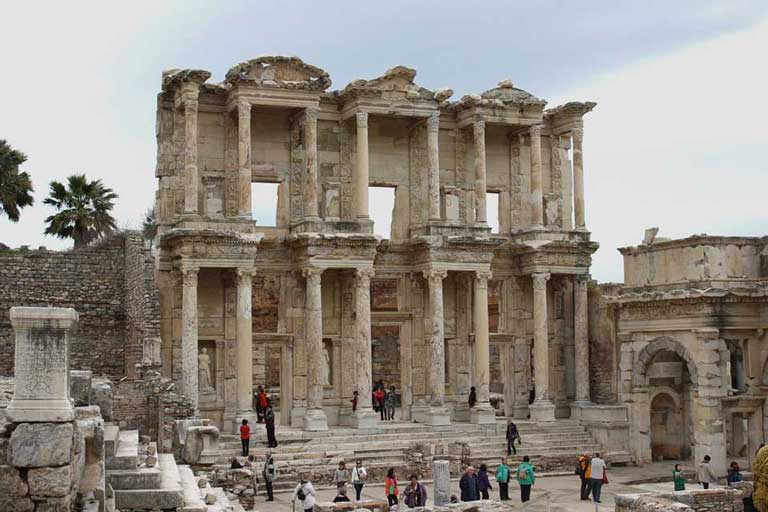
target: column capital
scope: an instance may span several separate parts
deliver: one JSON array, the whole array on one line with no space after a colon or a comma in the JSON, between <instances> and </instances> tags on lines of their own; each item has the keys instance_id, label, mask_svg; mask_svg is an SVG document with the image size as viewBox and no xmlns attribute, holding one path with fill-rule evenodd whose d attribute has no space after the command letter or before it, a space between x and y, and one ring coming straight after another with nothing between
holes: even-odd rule
<instances>
[{"instance_id":1,"label":"column capital","mask_svg":"<svg viewBox=\"0 0 768 512\"><path fill-rule=\"evenodd\" d=\"M484 131L485 129L486 122L482 115L478 114L475 118L473 122L473 129L475 132Z\"/></svg>"},{"instance_id":2,"label":"column capital","mask_svg":"<svg viewBox=\"0 0 768 512\"><path fill-rule=\"evenodd\" d=\"M443 279L447 277L447 270L439 269L431 269L423 271L423 275L426 280L429 281L430 285L437 284L441 284Z\"/></svg>"},{"instance_id":3,"label":"column capital","mask_svg":"<svg viewBox=\"0 0 768 512\"><path fill-rule=\"evenodd\" d=\"M245 100L238 100L237 105L238 116L242 117L251 115L251 110L252 106L251 103Z\"/></svg>"},{"instance_id":4,"label":"column capital","mask_svg":"<svg viewBox=\"0 0 768 512\"><path fill-rule=\"evenodd\" d=\"M368 126L368 112L359 112L355 114L356 122L356 124L358 128L367 128Z\"/></svg>"},{"instance_id":5,"label":"column capital","mask_svg":"<svg viewBox=\"0 0 768 512\"><path fill-rule=\"evenodd\" d=\"M196 286L199 272L199 268L195 266L186 266L181 268L180 272L181 272L183 284L185 286Z\"/></svg>"},{"instance_id":6,"label":"column capital","mask_svg":"<svg viewBox=\"0 0 768 512\"><path fill-rule=\"evenodd\" d=\"M185 113L190 114L197 113L199 105L198 96L187 96L185 95L182 102L184 109Z\"/></svg>"},{"instance_id":7,"label":"column capital","mask_svg":"<svg viewBox=\"0 0 768 512\"><path fill-rule=\"evenodd\" d=\"M539 272L531 274L533 282L534 290L546 290L546 284L550 277L551 276L549 272Z\"/></svg>"},{"instance_id":8,"label":"column capital","mask_svg":"<svg viewBox=\"0 0 768 512\"><path fill-rule=\"evenodd\" d=\"M235 269L236 281L238 286L248 285L252 284L253 268L248 268L239 267Z\"/></svg>"},{"instance_id":9,"label":"column capital","mask_svg":"<svg viewBox=\"0 0 768 512\"><path fill-rule=\"evenodd\" d=\"M308 283L316 284L320 284L322 274L324 269L317 267L306 267L302 269L302 276L306 279Z\"/></svg>"},{"instance_id":10,"label":"column capital","mask_svg":"<svg viewBox=\"0 0 768 512\"><path fill-rule=\"evenodd\" d=\"M439 120L440 116L439 112L433 112L427 119L427 130L431 132L435 132L439 131Z\"/></svg>"},{"instance_id":11,"label":"column capital","mask_svg":"<svg viewBox=\"0 0 768 512\"><path fill-rule=\"evenodd\" d=\"M375 270L372 268L357 268L355 271L356 280L357 280L359 284L366 283L364 282L370 283L370 280L375 276Z\"/></svg>"},{"instance_id":12,"label":"column capital","mask_svg":"<svg viewBox=\"0 0 768 512\"><path fill-rule=\"evenodd\" d=\"M540 138L541 134L542 124L537 124L539 125L534 125L530 127L529 132L531 137Z\"/></svg>"},{"instance_id":13,"label":"column capital","mask_svg":"<svg viewBox=\"0 0 768 512\"><path fill-rule=\"evenodd\" d=\"M487 288L488 284L488 281L492 279L492 272L489 270L480 270L476 271L474 277L476 284L482 287Z\"/></svg>"},{"instance_id":14,"label":"column capital","mask_svg":"<svg viewBox=\"0 0 768 512\"><path fill-rule=\"evenodd\" d=\"M574 146L582 144L584 132L583 127L576 127L571 130L571 138L572 136Z\"/></svg>"},{"instance_id":15,"label":"column capital","mask_svg":"<svg viewBox=\"0 0 768 512\"><path fill-rule=\"evenodd\" d=\"M589 280L591 279L591 275L589 274L577 274L574 276L575 282L579 285L584 285L588 284Z\"/></svg>"},{"instance_id":16,"label":"column capital","mask_svg":"<svg viewBox=\"0 0 768 512\"><path fill-rule=\"evenodd\" d=\"M304 109L304 113L307 120L307 121L312 122L316 122L319 111L319 108L315 107L308 107Z\"/></svg>"}]
</instances>

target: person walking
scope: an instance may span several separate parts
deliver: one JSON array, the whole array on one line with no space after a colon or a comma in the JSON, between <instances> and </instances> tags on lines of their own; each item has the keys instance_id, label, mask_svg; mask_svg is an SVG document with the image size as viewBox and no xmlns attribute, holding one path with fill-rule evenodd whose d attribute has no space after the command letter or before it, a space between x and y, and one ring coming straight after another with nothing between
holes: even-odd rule
<instances>
[{"instance_id":1,"label":"person walking","mask_svg":"<svg viewBox=\"0 0 768 512\"><path fill-rule=\"evenodd\" d=\"M249 453L249 445L251 430L251 428L248 424L248 419L243 419L240 427L239 428L242 450L242 456L247 457Z\"/></svg>"},{"instance_id":2,"label":"person walking","mask_svg":"<svg viewBox=\"0 0 768 512\"><path fill-rule=\"evenodd\" d=\"M269 448L276 448L278 445L275 434L275 416L273 408L270 403L268 404L264 414L267 437L267 444Z\"/></svg>"},{"instance_id":3,"label":"person walking","mask_svg":"<svg viewBox=\"0 0 768 512\"><path fill-rule=\"evenodd\" d=\"M264 411L261 405L261 397L263 390L263 386L258 386L255 398L255 407L257 415L257 423L263 423Z\"/></svg>"},{"instance_id":4,"label":"person walking","mask_svg":"<svg viewBox=\"0 0 768 512\"><path fill-rule=\"evenodd\" d=\"M591 472L589 452L585 452L578 458L576 472L580 479L580 498L582 501L589 500L589 497L591 490L590 480Z\"/></svg>"},{"instance_id":5,"label":"person walking","mask_svg":"<svg viewBox=\"0 0 768 512\"><path fill-rule=\"evenodd\" d=\"M265 484L267 495L267 501L274 501L273 492L273 483L276 477L276 468L271 450L267 450L264 464L262 472Z\"/></svg>"},{"instance_id":6,"label":"person walking","mask_svg":"<svg viewBox=\"0 0 768 512\"><path fill-rule=\"evenodd\" d=\"M339 492L342 489L346 490L348 475L345 463L343 460L339 462L339 466L335 471L333 480L336 485L337 489L337 495Z\"/></svg>"},{"instance_id":7,"label":"person walking","mask_svg":"<svg viewBox=\"0 0 768 512\"><path fill-rule=\"evenodd\" d=\"M711 468L710 464L711 458L709 455L705 455L702 462L698 465L697 472L697 477L699 484L705 489L709 489L709 485L716 482L717 480Z\"/></svg>"},{"instance_id":8,"label":"person walking","mask_svg":"<svg viewBox=\"0 0 768 512\"><path fill-rule=\"evenodd\" d=\"M496 480L499 486L500 500L505 501L509 500L508 488L509 484L510 474L507 457L503 457L501 462L496 471Z\"/></svg>"},{"instance_id":9,"label":"person walking","mask_svg":"<svg viewBox=\"0 0 768 512\"><path fill-rule=\"evenodd\" d=\"M380 420L383 421L385 420L385 409L384 405L385 399L385 393L382 387L376 389L373 394L374 402L380 414Z\"/></svg>"},{"instance_id":10,"label":"person walking","mask_svg":"<svg viewBox=\"0 0 768 512\"><path fill-rule=\"evenodd\" d=\"M492 489L488 475L486 463L485 465L484 463L480 465L478 475L478 486L482 499L485 500L491 499L489 497L489 493Z\"/></svg>"},{"instance_id":11,"label":"person walking","mask_svg":"<svg viewBox=\"0 0 768 512\"><path fill-rule=\"evenodd\" d=\"M673 473L674 491L685 491L685 479L682 468L681 464L676 464L673 469Z\"/></svg>"},{"instance_id":12,"label":"person walking","mask_svg":"<svg viewBox=\"0 0 768 512\"><path fill-rule=\"evenodd\" d=\"M426 506L427 496L426 489L422 483L420 483L416 475L411 475L409 484L404 491L404 503L410 508L422 507Z\"/></svg>"},{"instance_id":13,"label":"person walking","mask_svg":"<svg viewBox=\"0 0 768 512\"><path fill-rule=\"evenodd\" d=\"M354 489L355 489L356 501L361 501L361 496L362 490L367 480L368 476L366 468L364 467L361 459L356 460L356 466L352 470L351 475L351 479Z\"/></svg>"},{"instance_id":14,"label":"person walking","mask_svg":"<svg viewBox=\"0 0 768 512\"><path fill-rule=\"evenodd\" d=\"M477 402L476 388L473 386L470 388L470 392L468 398L468 404L470 408L473 408Z\"/></svg>"},{"instance_id":15,"label":"person walking","mask_svg":"<svg viewBox=\"0 0 768 512\"><path fill-rule=\"evenodd\" d=\"M523 457L523 462L518 466L516 471L518 484L519 484L521 493L521 501L526 502L530 500L530 497L532 486L535 482L535 474L533 466L530 463L530 459L527 455Z\"/></svg>"},{"instance_id":16,"label":"person walking","mask_svg":"<svg viewBox=\"0 0 768 512\"><path fill-rule=\"evenodd\" d=\"M302 475L301 480L295 489L293 495L293 501L297 500L301 502L301 507L304 512L313 512L316 499L316 492L312 483L309 479L308 475Z\"/></svg>"},{"instance_id":17,"label":"person walking","mask_svg":"<svg viewBox=\"0 0 768 512\"><path fill-rule=\"evenodd\" d=\"M350 401L352 405L352 413L356 412L358 403L359 392L356 390L354 391L353 392L353 396L351 400Z\"/></svg>"},{"instance_id":18,"label":"person walking","mask_svg":"<svg viewBox=\"0 0 768 512\"><path fill-rule=\"evenodd\" d=\"M740 466L736 461L732 461L728 470L727 475L727 483L730 485L739 482L743 480L740 470Z\"/></svg>"},{"instance_id":19,"label":"person walking","mask_svg":"<svg viewBox=\"0 0 768 512\"><path fill-rule=\"evenodd\" d=\"M461 499L462 502L476 501L480 499L479 483L474 467L468 466L461 478L459 483Z\"/></svg>"},{"instance_id":20,"label":"person walking","mask_svg":"<svg viewBox=\"0 0 768 512\"><path fill-rule=\"evenodd\" d=\"M393 506L398 504L398 494L399 494L397 478L394 471L394 468L390 467L387 472L385 480L385 493L387 497L390 509Z\"/></svg>"},{"instance_id":21,"label":"person walking","mask_svg":"<svg viewBox=\"0 0 768 512\"><path fill-rule=\"evenodd\" d=\"M384 401L385 411L385 418L390 421L394 420L395 411L396 393L395 386L390 386L389 390L386 392Z\"/></svg>"},{"instance_id":22,"label":"person walking","mask_svg":"<svg viewBox=\"0 0 768 512\"><path fill-rule=\"evenodd\" d=\"M600 453L596 453L590 462L590 485L592 492L594 503L601 503L601 489L604 483L607 483L606 470L605 461L601 458Z\"/></svg>"},{"instance_id":23,"label":"person walking","mask_svg":"<svg viewBox=\"0 0 768 512\"><path fill-rule=\"evenodd\" d=\"M512 455L513 452L516 456L516 449L514 445L516 439L520 445L521 443L519 431L515 423L510 419L506 430L507 452L507 456Z\"/></svg>"}]
</instances>

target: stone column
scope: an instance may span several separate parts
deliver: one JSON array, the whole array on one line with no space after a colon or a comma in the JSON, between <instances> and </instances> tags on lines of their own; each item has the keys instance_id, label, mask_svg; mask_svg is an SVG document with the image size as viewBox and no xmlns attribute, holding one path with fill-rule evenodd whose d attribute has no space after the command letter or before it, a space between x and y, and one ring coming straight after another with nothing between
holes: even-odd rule
<instances>
[{"instance_id":1,"label":"stone column","mask_svg":"<svg viewBox=\"0 0 768 512\"><path fill-rule=\"evenodd\" d=\"M440 182L439 159L439 111L429 117L427 121L427 139L428 161L429 165L428 172L428 192L429 220L438 222L441 218L440 209Z\"/></svg>"},{"instance_id":2,"label":"stone column","mask_svg":"<svg viewBox=\"0 0 768 512\"><path fill-rule=\"evenodd\" d=\"M310 431L323 431L328 430L327 418L323 408L323 386L321 369L319 365L323 364L320 356L324 350L322 334L322 302L321 285L322 269L314 267L309 267L302 270L306 281L305 321L305 340L307 363L307 408L304 419L304 429Z\"/></svg>"},{"instance_id":3,"label":"stone column","mask_svg":"<svg viewBox=\"0 0 768 512\"><path fill-rule=\"evenodd\" d=\"M541 151L541 126L537 125L530 128L531 148L531 179L530 183L532 212L531 219L531 227L540 228L544 227L543 208L542 160Z\"/></svg>"},{"instance_id":4,"label":"stone column","mask_svg":"<svg viewBox=\"0 0 768 512\"><path fill-rule=\"evenodd\" d=\"M575 380L576 388L575 405L590 405L589 359L588 328L588 285L589 275L585 274L575 275L574 282L574 330L575 352Z\"/></svg>"},{"instance_id":5,"label":"stone column","mask_svg":"<svg viewBox=\"0 0 768 512\"><path fill-rule=\"evenodd\" d=\"M185 176L186 177L184 212L188 214L196 214L198 211L198 191L199 187L197 134L198 114L198 104L199 88L185 90L183 104L184 108L185 128Z\"/></svg>"},{"instance_id":6,"label":"stone column","mask_svg":"<svg viewBox=\"0 0 768 512\"><path fill-rule=\"evenodd\" d=\"M364 112L360 112L356 114L357 142L356 150L357 160L357 164L355 186L355 209L357 218L362 219L369 219L369 195L368 191L369 181L369 159L368 136L368 113Z\"/></svg>"},{"instance_id":7,"label":"stone column","mask_svg":"<svg viewBox=\"0 0 768 512\"><path fill-rule=\"evenodd\" d=\"M8 419L12 422L68 422L74 420L74 409L70 400L69 377L69 338L72 331L78 326L78 313L72 308L11 307L9 317L15 333L14 394L6 411Z\"/></svg>"},{"instance_id":8,"label":"stone column","mask_svg":"<svg viewBox=\"0 0 768 512\"><path fill-rule=\"evenodd\" d=\"M318 194L319 187L318 182L317 141L317 121L318 109L311 107L305 109L305 127L304 132L305 154L305 175L304 198L304 216L306 219L319 220Z\"/></svg>"},{"instance_id":9,"label":"stone column","mask_svg":"<svg viewBox=\"0 0 768 512\"><path fill-rule=\"evenodd\" d=\"M356 290L355 325L355 389L358 393L357 411L353 417L353 425L357 428L375 428L378 423L378 418L372 407L372 364L370 283L374 273L373 268L359 268L356 272L355 286Z\"/></svg>"},{"instance_id":10,"label":"stone column","mask_svg":"<svg viewBox=\"0 0 768 512\"><path fill-rule=\"evenodd\" d=\"M428 282L429 290L429 310L431 319L429 337L429 388L431 397L430 408L426 415L426 423L434 426L450 424L450 417L444 403L445 399L444 311L443 306L443 280L447 275L447 270L431 269L423 273Z\"/></svg>"},{"instance_id":11,"label":"stone column","mask_svg":"<svg viewBox=\"0 0 768 512\"><path fill-rule=\"evenodd\" d=\"M532 274L533 284L534 356L534 367L535 401L529 408L532 421L554 421L554 406L549 397L549 350L547 316L547 280L551 277L549 273L539 272Z\"/></svg>"},{"instance_id":12,"label":"stone column","mask_svg":"<svg viewBox=\"0 0 768 512\"><path fill-rule=\"evenodd\" d=\"M486 160L485 137L485 120L478 118L474 121L473 128L475 161L475 187L476 215L475 222L482 224L487 223L487 215L486 178Z\"/></svg>"},{"instance_id":13,"label":"stone column","mask_svg":"<svg viewBox=\"0 0 768 512\"><path fill-rule=\"evenodd\" d=\"M450 462L446 460L436 460L432 462L433 478L433 499L435 506L442 506L447 505L450 501L450 490L451 484L450 467Z\"/></svg>"},{"instance_id":14,"label":"stone column","mask_svg":"<svg viewBox=\"0 0 768 512\"><path fill-rule=\"evenodd\" d=\"M251 218L252 214L251 182L252 178L251 161L252 163L251 142L251 103L244 101L237 102L238 126L238 216L242 218Z\"/></svg>"},{"instance_id":15,"label":"stone column","mask_svg":"<svg viewBox=\"0 0 768 512\"><path fill-rule=\"evenodd\" d=\"M237 359L237 393L238 415L252 411L253 362L252 309L252 274L250 269L236 269L237 293L236 317Z\"/></svg>"},{"instance_id":16,"label":"stone column","mask_svg":"<svg viewBox=\"0 0 768 512\"><path fill-rule=\"evenodd\" d=\"M584 186L583 163L582 145L583 139L583 128L576 128L572 130L573 156L573 176L574 198L574 208L575 226L577 230L585 230L584 199Z\"/></svg>"},{"instance_id":17,"label":"stone column","mask_svg":"<svg viewBox=\"0 0 768 512\"><path fill-rule=\"evenodd\" d=\"M489 389L490 379L490 352L488 306L488 281L492 274L487 271L479 271L475 273L474 286L473 321L475 335L474 348L474 384L477 395L477 404L471 409L470 414L472 423L496 423L495 412L490 403L490 393Z\"/></svg>"},{"instance_id":18,"label":"stone column","mask_svg":"<svg viewBox=\"0 0 768 512\"><path fill-rule=\"evenodd\" d=\"M199 391L198 386L198 309L197 305L198 299L198 270L195 266L182 269L182 324L181 347L182 362L181 392L193 402L197 413Z\"/></svg>"}]
</instances>

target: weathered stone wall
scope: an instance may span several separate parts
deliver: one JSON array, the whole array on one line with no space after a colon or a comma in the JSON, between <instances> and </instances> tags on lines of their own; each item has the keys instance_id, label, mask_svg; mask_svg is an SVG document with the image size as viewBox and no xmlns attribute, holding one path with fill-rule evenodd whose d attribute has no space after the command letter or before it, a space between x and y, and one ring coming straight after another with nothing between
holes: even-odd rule
<instances>
[{"instance_id":1,"label":"weathered stone wall","mask_svg":"<svg viewBox=\"0 0 768 512\"><path fill-rule=\"evenodd\" d=\"M9 321L9 309L13 306L46 306L75 308L80 316L79 328L72 338L70 347L71 367L75 369L86 369L113 377L121 377L125 371L126 331L125 240L123 236L116 236L94 246L62 252L44 250L13 250L0 253L0 375L13 375L14 361L14 334Z\"/></svg>"},{"instance_id":2,"label":"weathered stone wall","mask_svg":"<svg viewBox=\"0 0 768 512\"><path fill-rule=\"evenodd\" d=\"M137 232L125 232L125 239L126 337L125 360L126 372L129 377L135 377L136 365L142 361L143 348L148 340L159 339L160 330L159 292L154 280L154 262L149 250L145 247L143 237Z\"/></svg>"},{"instance_id":3,"label":"weathered stone wall","mask_svg":"<svg viewBox=\"0 0 768 512\"><path fill-rule=\"evenodd\" d=\"M685 511L706 512L744 512L743 494L741 490L725 488L707 490L685 491L667 494L621 495L616 496L615 512L642 512L652 510L658 512L681 512Z\"/></svg>"},{"instance_id":4,"label":"weathered stone wall","mask_svg":"<svg viewBox=\"0 0 768 512\"><path fill-rule=\"evenodd\" d=\"M619 286L607 284L598 286L590 286L588 292L588 322L590 353L590 390L593 402L603 404L613 403L617 400L616 377L616 334L614 316L614 310L604 301L604 296L611 295L611 291Z\"/></svg>"}]
</instances>

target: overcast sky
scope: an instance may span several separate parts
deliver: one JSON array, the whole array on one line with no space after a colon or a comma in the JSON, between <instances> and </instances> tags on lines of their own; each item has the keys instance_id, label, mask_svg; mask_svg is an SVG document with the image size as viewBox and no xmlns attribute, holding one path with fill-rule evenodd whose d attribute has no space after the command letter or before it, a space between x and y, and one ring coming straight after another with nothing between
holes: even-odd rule
<instances>
[{"instance_id":1,"label":"overcast sky","mask_svg":"<svg viewBox=\"0 0 768 512\"><path fill-rule=\"evenodd\" d=\"M72 244L43 236L44 218L53 212L42 203L52 179L60 180L77 171L102 180L120 195L115 212L120 226L138 226L143 212L152 204L155 186L155 101L163 68L208 68L217 82L233 64L261 54L294 54L329 71L337 89L355 78L372 78L398 63L418 69L417 82L428 88L451 87L460 95L486 90L505 78L555 105L571 99L598 101L598 107L586 118L584 147L587 224L601 247L594 259L593 276L602 281L622 281L622 263L616 248L640 242L645 227L660 226L660 236L683 237L694 233L768 235L768 209L766 205L768 136L768 69L768 5L767 1L644 1L518 2L388 1L384 9L379 2L297 2L17 2L4 4L0 34L0 137L30 157L24 168L32 174L37 205L22 211L22 220L15 225L0 217L0 243L65 248Z\"/></svg>"}]
</instances>

